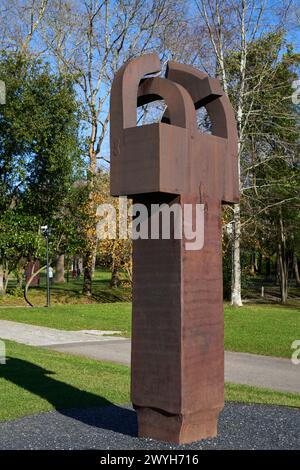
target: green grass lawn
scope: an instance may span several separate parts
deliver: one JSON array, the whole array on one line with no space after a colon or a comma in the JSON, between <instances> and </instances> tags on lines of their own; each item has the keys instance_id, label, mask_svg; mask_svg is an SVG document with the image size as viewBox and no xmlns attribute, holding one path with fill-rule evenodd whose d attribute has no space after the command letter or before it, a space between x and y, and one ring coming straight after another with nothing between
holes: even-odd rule
<instances>
[{"instance_id":1,"label":"green grass lawn","mask_svg":"<svg viewBox=\"0 0 300 470\"><path fill-rule=\"evenodd\" d=\"M128 336L131 329L131 303L112 303L84 305L56 305L49 308L24 308L20 307L10 308L0 308L0 319L4 319L36 325L67 330L80 330L87 329L110 330L117 330Z\"/></svg>"},{"instance_id":2,"label":"green grass lawn","mask_svg":"<svg viewBox=\"0 0 300 470\"><path fill-rule=\"evenodd\" d=\"M111 404L129 403L129 390L130 376L128 367L104 362L100 362L47 350L6 341L8 359L6 365L0 365L0 420L7 420L51 410L79 407L103 406ZM265 403L300 407L300 394L283 393L241 385L225 384L225 400L230 401L252 403Z\"/></svg>"},{"instance_id":3,"label":"green grass lawn","mask_svg":"<svg viewBox=\"0 0 300 470\"><path fill-rule=\"evenodd\" d=\"M280 357L285 357L290 358L292 353L291 346L292 342L296 339L300 339L300 303L295 303L292 305L284 306L275 304L271 305L246 305L238 309L229 306L225 306L225 349L231 351L238 351Z\"/></svg>"},{"instance_id":4,"label":"green grass lawn","mask_svg":"<svg viewBox=\"0 0 300 470\"><path fill-rule=\"evenodd\" d=\"M97 268L94 274L93 279L93 294L90 298L82 294L83 275L79 280L73 280L70 273L69 281L61 284L53 283L51 286L51 300L52 304L89 304L97 302L102 302L106 303L110 302L131 301L131 289L129 285L124 283L119 287L110 287L111 273ZM13 277L9 280L8 287L8 293L4 298L0 298L0 306L29 306L24 299L22 291L15 291L16 285L16 281ZM30 287L28 297L31 303L36 307L44 307L46 303L46 279L44 271L40 276L40 287Z\"/></svg>"},{"instance_id":5,"label":"green grass lawn","mask_svg":"<svg viewBox=\"0 0 300 470\"><path fill-rule=\"evenodd\" d=\"M290 306L272 305L246 305L238 309L225 305L225 350L246 352L281 357L291 357L291 343L296 339L300 339L300 305L296 303ZM127 302L83 305L56 305L49 309L43 308L0 308L0 319L4 319L67 330L98 329L103 330L121 330L123 335L129 336L131 329L131 304Z\"/></svg>"},{"instance_id":6,"label":"green grass lawn","mask_svg":"<svg viewBox=\"0 0 300 470\"><path fill-rule=\"evenodd\" d=\"M0 420L6 420L53 409L62 409L66 408L100 406L115 403L115 404L129 402L129 371L127 367L59 353L40 348L31 347L11 342L6 340L7 354L7 363L0 366Z\"/></svg>"}]
</instances>

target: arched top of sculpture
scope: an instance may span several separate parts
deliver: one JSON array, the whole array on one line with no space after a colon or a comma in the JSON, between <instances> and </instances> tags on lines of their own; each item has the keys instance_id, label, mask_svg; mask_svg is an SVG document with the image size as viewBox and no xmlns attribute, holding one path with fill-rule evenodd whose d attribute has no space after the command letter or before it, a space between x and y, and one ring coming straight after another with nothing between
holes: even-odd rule
<instances>
[{"instance_id":1,"label":"arched top of sculpture","mask_svg":"<svg viewBox=\"0 0 300 470\"><path fill-rule=\"evenodd\" d=\"M155 73L160 71L160 63L157 54L146 54L130 61L123 65L117 73L113 82L111 94L111 119L112 133L115 135L127 128L136 127L137 117L137 107L162 98L166 102L168 109L168 115L172 125L185 128L196 128L196 116L193 102L188 92L181 85L164 78L147 78L147 75Z\"/></svg>"},{"instance_id":2,"label":"arched top of sculpture","mask_svg":"<svg viewBox=\"0 0 300 470\"><path fill-rule=\"evenodd\" d=\"M204 184L207 192L222 201L233 202L238 200L237 130L233 109L218 80L210 77L190 66L169 62L165 79L157 76L161 70L159 58L156 54L146 54L130 61L123 65L116 75L112 85L110 106L111 192L115 195L132 195L148 193L163 193L178 194L199 190L199 182ZM163 123L170 122L171 126L156 124L137 128L137 107L162 98L168 108L162 119ZM206 106L212 125L212 135L203 135L197 130L196 109Z\"/></svg>"},{"instance_id":3,"label":"arched top of sculpture","mask_svg":"<svg viewBox=\"0 0 300 470\"><path fill-rule=\"evenodd\" d=\"M237 140L237 133L234 112L227 96L221 88L219 80L214 78L209 77L206 73L200 71L191 66L170 61L167 66L166 77L171 80L183 86L190 94L194 103L195 109L205 106L210 117L212 125L212 134L235 141Z\"/></svg>"},{"instance_id":4,"label":"arched top of sculpture","mask_svg":"<svg viewBox=\"0 0 300 470\"><path fill-rule=\"evenodd\" d=\"M140 82L145 75L159 72L161 69L159 57L154 53L150 54L147 54L131 60L124 64L118 71L114 78L111 91L110 106L111 119L110 120L113 132L120 132L124 129L136 126L136 113L138 89Z\"/></svg>"},{"instance_id":5,"label":"arched top of sculpture","mask_svg":"<svg viewBox=\"0 0 300 470\"><path fill-rule=\"evenodd\" d=\"M182 85L186 89L187 89L193 100L196 109L198 109L202 106L219 98L224 94L220 86L219 80L210 77L205 73L196 69L191 66L171 61L167 63L166 77L171 80Z\"/></svg>"},{"instance_id":6,"label":"arched top of sculpture","mask_svg":"<svg viewBox=\"0 0 300 470\"><path fill-rule=\"evenodd\" d=\"M138 90L138 98L137 105L141 106L160 99L164 99L168 110L168 117L171 124L179 127L192 129L196 130L196 116L193 102L189 94L182 86L167 79L157 77L153 78L150 78L142 82Z\"/></svg>"},{"instance_id":7,"label":"arched top of sculpture","mask_svg":"<svg viewBox=\"0 0 300 470\"><path fill-rule=\"evenodd\" d=\"M218 79L208 77L206 73L200 71L191 66L170 61L167 66L166 79L158 78L148 78L146 76L159 72L161 68L158 54L152 53L140 56L129 61L120 68L115 77L112 85L110 106L111 120L111 133L115 136L119 135L124 129L136 126L137 118L137 106L159 99L164 99L168 107L163 119L166 122L170 120L172 124L181 127L196 127L196 119L195 110L205 105L212 124L212 134L229 140L235 146L237 142L237 134L234 113L228 98L222 90ZM191 104L193 102L193 110Z\"/></svg>"}]
</instances>

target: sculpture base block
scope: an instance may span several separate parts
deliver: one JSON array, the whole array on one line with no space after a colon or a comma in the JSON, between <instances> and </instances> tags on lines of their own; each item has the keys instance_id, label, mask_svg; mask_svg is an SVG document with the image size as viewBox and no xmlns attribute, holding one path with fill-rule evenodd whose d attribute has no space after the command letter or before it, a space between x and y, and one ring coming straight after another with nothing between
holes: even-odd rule
<instances>
[{"instance_id":1,"label":"sculpture base block","mask_svg":"<svg viewBox=\"0 0 300 470\"><path fill-rule=\"evenodd\" d=\"M175 444L186 444L203 439L217 436L217 423L220 410L217 409L201 411L196 413L181 415L176 415L165 413L150 408L136 407L138 422L138 437L151 438L157 440L171 442Z\"/></svg>"}]
</instances>

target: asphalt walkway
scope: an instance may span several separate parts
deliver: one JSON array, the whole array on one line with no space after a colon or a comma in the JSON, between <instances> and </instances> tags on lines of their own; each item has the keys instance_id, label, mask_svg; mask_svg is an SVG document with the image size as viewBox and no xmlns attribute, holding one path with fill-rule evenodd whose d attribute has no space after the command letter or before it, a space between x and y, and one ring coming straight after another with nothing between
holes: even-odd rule
<instances>
[{"instance_id":1,"label":"asphalt walkway","mask_svg":"<svg viewBox=\"0 0 300 470\"><path fill-rule=\"evenodd\" d=\"M68 343L79 343L77 344L92 342L107 341L111 340L118 341L123 341L123 338L113 335L121 332L115 331L88 330L76 331L70 331L51 328L4 320L0 320L0 338L14 341L33 346L47 346L55 344L56 345Z\"/></svg>"},{"instance_id":2,"label":"asphalt walkway","mask_svg":"<svg viewBox=\"0 0 300 470\"><path fill-rule=\"evenodd\" d=\"M58 351L90 358L97 360L105 360L122 364L130 365L131 343L129 339L113 336L116 332L88 330L80 331L65 331L3 320L0 320L0 338L34 346L44 347ZM225 381L273 389L274 390L300 393L300 365L295 365L288 359L234 352L225 352Z\"/></svg>"}]
</instances>

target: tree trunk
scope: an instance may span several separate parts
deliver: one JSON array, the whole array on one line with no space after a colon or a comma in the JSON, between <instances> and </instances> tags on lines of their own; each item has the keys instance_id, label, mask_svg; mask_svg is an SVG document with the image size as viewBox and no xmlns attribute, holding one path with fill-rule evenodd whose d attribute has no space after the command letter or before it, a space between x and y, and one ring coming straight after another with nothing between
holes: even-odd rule
<instances>
[{"instance_id":1,"label":"tree trunk","mask_svg":"<svg viewBox=\"0 0 300 470\"><path fill-rule=\"evenodd\" d=\"M94 276L96 264L96 252L93 256L92 267L92 272Z\"/></svg>"},{"instance_id":2,"label":"tree trunk","mask_svg":"<svg viewBox=\"0 0 300 470\"><path fill-rule=\"evenodd\" d=\"M23 270L19 269L18 268L17 277L17 287L18 289L22 289L23 283Z\"/></svg>"},{"instance_id":3,"label":"tree trunk","mask_svg":"<svg viewBox=\"0 0 300 470\"><path fill-rule=\"evenodd\" d=\"M119 275L119 268L118 259L116 256L116 241L114 241L113 246L111 251L112 257L111 272L111 276L110 287L118 287L120 284L121 283Z\"/></svg>"},{"instance_id":4,"label":"tree trunk","mask_svg":"<svg viewBox=\"0 0 300 470\"><path fill-rule=\"evenodd\" d=\"M120 286L121 282L120 278L119 271L115 265L113 265L112 270L112 275L110 283L111 288L112 287L116 287Z\"/></svg>"},{"instance_id":5,"label":"tree trunk","mask_svg":"<svg viewBox=\"0 0 300 470\"><path fill-rule=\"evenodd\" d=\"M278 255L280 284L281 300L281 304L286 304L288 299L288 270L286 252L286 243L281 208L280 209L279 224L280 234L279 232L280 238L278 245Z\"/></svg>"},{"instance_id":6,"label":"tree trunk","mask_svg":"<svg viewBox=\"0 0 300 470\"><path fill-rule=\"evenodd\" d=\"M280 242L278 247L278 251L279 271L280 291L281 295L281 301L282 305L287 303L288 295L288 281L287 270L286 261L284 258L283 251L284 251L282 246Z\"/></svg>"},{"instance_id":7,"label":"tree trunk","mask_svg":"<svg viewBox=\"0 0 300 470\"><path fill-rule=\"evenodd\" d=\"M261 275L263 272L263 258L261 253L258 253L258 273Z\"/></svg>"},{"instance_id":8,"label":"tree trunk","mask_svg":"<svg viewBox=\"0 0 300 470\"><path fill-rule=\"evenodd\" d=\"M92 294L92 285L93 265L93 254L89 253L84 256L84 273L83 290L83 294L87 296L91 296Z\"/></svg>"},{"instance_id":9,"label":"tree trunk","mask_svg":"<svg viewBox=\"0 0 300 470\"><path fill-rule=\"evenodd\" d=\"M253 253L251 253L250 258L250 273L253 277L255 274L255 252Z\"/></svg>"},{"instance_id":10,"label":"tree trunk","mask_svg":"<svg viewBox=\"0 0 300 470\"><path fill-rule=\"evenodd\" d=\"M235 203L234 208L234 217L232 239L232 278L231 301L231 305L238 307L242 306L241 291L241 273L240 250L240 236L241 232L240 211L240 205Z\"/></svg>"},{"instance_id":11,"label":"tree trunk","mask_svg":"<svg viewBox=\"0 0 300 470\"><path fill-rule=\"evenodd\" d=\"M2 263L0 266L0 297L5 295L4 277L4 271Z\"/></svg>"},{"instance_id":12,"label":"tree trunk","mask_svg":"<svg viewBox=\"0 0 300 470\"><path fill-rule=\"evenodd\" d=\"M254 263L255 273L258 273L259 269L258 264L258 257L256 252L255 254Z\"/></svg>"},{"instance_id":13,"label":"tree trunk","mask_svg":"<svg viewBox=\"0 0 300 470\"><path fill-rule=\"evenodd\" d=\"M293 258L294 270L296 283L299 287L300 285L300 278L298 264L298 260L295 254L294 254Z\"/></svg>"},{"instance_id":14,"label":"tree trunk","mask_svg":"<svg viewBox=\"0 0 300 470\"><path fill-rule=\"evenodd\" d=\"M28 296L28 291L31 283L35 276L36 276L43 270L47 268L47 266L38 267L40 268L38 269L35 273L34 268L36 264L34 261L32 264L32 269L31 273L29 277L26 281L24 289L24 298L27 303L32 307L34 307L32 303L29 301Z\"/></svg>"},{"instance_id":15,"label":"tree trunk","mask_svg":"<svg viewBox=\"0 0 300 470\"><path fill-rule=\"evenodd\" d=\"M8 285L9 280L9 276L10 272L9 273L8 265L6 265L4 272L4 291L6 294Z\"/></svg>"},{"instance_id":16,"label":"tree trunk","mask_svg":"<svg viewBox=\"0 0 300 470\"><path fill-rule=\"evenodd\" d=\"M266 277L269 278L271 277L271 259L268 257L266 260Z\"/></svg>"},{"instance_id":17,"label":"tree trunk","mask_svg":"<svg viewBox=\"0 0 300 470\"><path fill-rule=\"evenodd\" d=\"M240 162L243 145L243 129L244 121L243 117L244 111L244 96L246 80L247 49L246 30L245 20L246 14L246 3L242 1L241 20L241 47L240 62L239 66L240 70L240 85L237 100L237 108L236 113L238 136L238 178L240 189L241 187L241 179ZM232 281L231 304L234 306L238 307L242 306L241 291L241 266L240 251L241 229L240 204L234 204L234 211L233 235L232 258Z\"/></svg>"},{"instance_id":18,"label":"tree trunk","mask_svg":"<svg viewBox=\"0 0 300 470\"><path fill-rule=\"evenodd\" d=\"M276 264L276 273L275 271L276 278L275 285L277 286L279 285L280 275L280 269L279 260L278 251L277 249Z\"/></svg>"},{"instance_id":19,"label":"tree trunk","mask_svg":"<svg viewBox=\"0 0 300 470\"><path fill-rule=\"evenodd\" d=\"M94 259L96 248L94 250L90 248L90 251L85 253L83 260L84 279L83 284L83 294L87 296L92 296L92 281L94 269ZM89 147L89 170L91 175L95 176L97 168L97 162L96 157L95 146L97 130L97 118L93 118L92 126L90 142ZM92 206L92 213L96 213L96 207L93 207L93 187L94 185L92 180L92 189L90 195L90 199ZM92 240L91 246L95 247L95 240ZM91 235L88 235L87 238L91 238ZM95 236L96 239L96 233Z\"/></svg>"},{"instance_id":20,"label":"tree trunk","mask_svg":"<svg viewBox=\"0 0 300 470\"><path fill-rule=\"evenodd\" d=\"M26 259L22 257L19 261L18 263L17 272L17 287L20 289L22 289L23 285L24 272L27 261Z\"/></svg>"},{"instance_id":21,"label":"tree trunk","mask_svg":"<svg viewBox=\"0 0 300 470\"><path fill-rule=\"evenodd\" d=\"M56 264L54 280L55 283L63 283L65 282L64 273L64 254L62 254L58 256L56 260Z\"/></svg>"}]
</instances>

